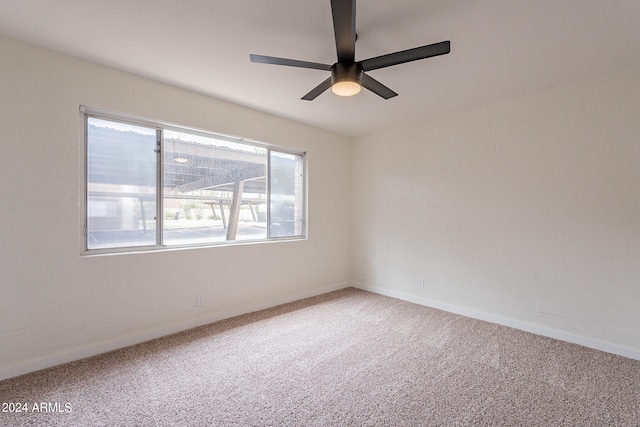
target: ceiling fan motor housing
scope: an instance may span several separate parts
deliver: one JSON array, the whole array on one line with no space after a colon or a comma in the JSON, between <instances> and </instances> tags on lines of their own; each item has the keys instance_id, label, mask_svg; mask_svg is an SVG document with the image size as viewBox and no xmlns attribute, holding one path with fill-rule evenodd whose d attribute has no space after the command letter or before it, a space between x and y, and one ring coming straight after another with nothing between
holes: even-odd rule
<instances>
[{"instance_id":1,"label":"ceiling fan motor housing","mask_svg":"<svg viewBox=\"0 0 640 427\"><path fill-rule=\"evenodd\" d=\"M338 82L344 82L348 81L356 83L360 86L362 81L363 68L360 63L335 63L331 68L331 81L332 85Z\"/></svg>"}]
</instances>

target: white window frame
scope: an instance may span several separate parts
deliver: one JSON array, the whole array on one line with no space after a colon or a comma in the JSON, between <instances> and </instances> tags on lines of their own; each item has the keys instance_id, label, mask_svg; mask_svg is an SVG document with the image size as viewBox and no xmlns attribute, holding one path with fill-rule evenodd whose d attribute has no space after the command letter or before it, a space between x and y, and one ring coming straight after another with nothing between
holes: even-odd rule
<instances>
[{"instance_id":1,"label":"white window frame","mask_svg":"<svg viewBox=\"0 0 640 427\"><path fill-rule=\"evenodd\" d=\"M184 248L198 248L220 246L230 246L281 241L306 240L308 232L307 209L308 188L307 183L307 156L306 152L265 143L245 138L226 135L211 131L204 130L137 116L81 105L80 110L82 138L82 145L81 156L84 164L82 178L82 215L83 219L82 228L82 255L93 255L117 253L128 253L169 250ZM266 183L266 238L247 240L229 240L201 243L165 244L163 235L165 218L163 214L164 188L164 147L163 134L164 130L168 130L187 133L250 146L262 148L267 150ZM156 243L152 245L99 248L88 248L88 203L88 179L89 175L88 162L88 121L89 117L156 129L159 154L157 159L156 178ZM302 193L301 234L293 236L272 237L270 228L271 184L270 179L271 151L302 157Z\"/></svg>"}]
</instances>

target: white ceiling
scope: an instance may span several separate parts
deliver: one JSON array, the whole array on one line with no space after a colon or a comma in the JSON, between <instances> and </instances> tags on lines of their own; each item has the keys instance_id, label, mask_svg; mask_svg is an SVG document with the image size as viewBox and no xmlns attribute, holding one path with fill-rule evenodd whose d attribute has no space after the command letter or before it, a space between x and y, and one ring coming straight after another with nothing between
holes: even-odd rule
<instances>
[{"instance_id":1,"label":"white ceiling","mask_svg":"<svg viewBox=\"0 0 640 427\"><path fill-rule=\"evenodd\" d=\"M365 90L353 98L340 98L327 91L311 103L299 99L328 76L329 72L251 63L248 55L252 53L332 64L336 61L330 0L1 0L0 5L0 33L83 58L349 136L355 136L474 106L616 71L640 64L640 0L360 0L357 5L356 25L357 29L356 61L367 58L450 39L451 54L374 71L369 74L400 94L387 101Z\"/></svg>"}]
</instances>

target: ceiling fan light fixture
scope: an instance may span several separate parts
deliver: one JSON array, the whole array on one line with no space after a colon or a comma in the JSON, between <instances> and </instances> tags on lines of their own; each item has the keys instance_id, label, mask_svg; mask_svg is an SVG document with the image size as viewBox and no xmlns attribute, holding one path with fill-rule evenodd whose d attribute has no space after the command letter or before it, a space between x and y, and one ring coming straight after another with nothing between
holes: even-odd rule
<instances>
[{"instance_id":1,"label":"ceiling fan light fixture","mask_svg":"<svg viewBox=\"0 0 640 427\"><path fill-rule=\"evenodd\" d=\"M359 93L361 90L362 75L363 71L359 63L337 63L332 66L331 90L337 95L345 97L353 96Z\"/></svg>"},{"instance_id":2,"label":"ceiling fan light fixture","mask_svg":"<svg viewBox=\"0 0 640 427\"><path fill-rule=\"evenodd\" d=\"M361 91L361 85L357 82L349 80L338 81L333 83L332 88L333 93L340 96L346 97L353 96L357 94Z\"/></svg>"}]
</instances>

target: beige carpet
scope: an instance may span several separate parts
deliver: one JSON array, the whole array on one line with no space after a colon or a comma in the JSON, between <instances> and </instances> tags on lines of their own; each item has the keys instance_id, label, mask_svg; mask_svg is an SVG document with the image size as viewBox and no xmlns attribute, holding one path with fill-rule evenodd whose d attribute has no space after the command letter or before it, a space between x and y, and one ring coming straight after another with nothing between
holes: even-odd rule
<instances>
[{"instance_id":1,"label":"beige carpet","mask_svg":"<svg viewBox=\"0 0 640 427\"><path fill-rule=\"evenodd\" d=\"M496 426L600 426L640 424L640 362L350 288L216 323L95 357L0 382L0 402L27 403L28 413L0 413L0 425L147 426ZM41 410L40 402L45 402L45 411L33 412L34 403Z\"/></svg>"}]
</instances>

